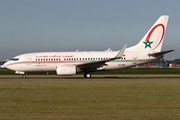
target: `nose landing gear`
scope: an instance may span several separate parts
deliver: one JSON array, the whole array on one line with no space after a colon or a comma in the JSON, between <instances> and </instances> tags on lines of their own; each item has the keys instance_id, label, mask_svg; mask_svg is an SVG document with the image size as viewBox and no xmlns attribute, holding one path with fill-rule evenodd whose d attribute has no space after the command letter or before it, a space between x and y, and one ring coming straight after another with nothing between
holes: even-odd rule
<instances>
[{"instance_id":1,"label":"nose landing gear","mask_svg":"<svg viewBox=\"0 0 180 120\"><path fill-rule=\"evenodd\" d=\"M26 74L23 74L22 77L24 80L26 78Z\"/></svg>"}]
</instances>

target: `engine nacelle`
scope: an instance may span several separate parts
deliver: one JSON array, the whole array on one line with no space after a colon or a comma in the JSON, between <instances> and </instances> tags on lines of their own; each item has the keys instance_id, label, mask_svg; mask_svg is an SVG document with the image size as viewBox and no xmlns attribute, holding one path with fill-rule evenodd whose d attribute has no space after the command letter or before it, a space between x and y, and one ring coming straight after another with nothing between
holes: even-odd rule
<instances>
[{"instance_id":1,"label":"engine nacelle","mask_svg":"<svg viewBox=\"0 0 180 120\"><path fill-rule=\"evenodd\" d=\"M63 76L68 75L75 75L76 73L76 66L72 65L60 65L62 66L57 66L56 71L57 76L58 75L63 75L61 76L65 75Z\"/></svg>"}]
</instances>

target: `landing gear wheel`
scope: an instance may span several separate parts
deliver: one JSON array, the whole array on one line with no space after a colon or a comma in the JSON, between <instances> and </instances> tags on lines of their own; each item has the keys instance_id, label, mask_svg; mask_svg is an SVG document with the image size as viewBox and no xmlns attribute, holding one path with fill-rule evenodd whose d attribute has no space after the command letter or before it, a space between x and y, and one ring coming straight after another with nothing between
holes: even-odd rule
<instances>
[{"instance_id":1,"label":"landing gear wheel","mask_svg":"<svg viewBox=\"0 0 180 120\"><path fill-rule=\"evenodd\" d=\"M23 78L25 79L26 78L26 74L23 74L22 77Z\"/></svg>"},{"instance_id":2,"label":"landing gear wheel","mask_svg":"<svg viewBox=\"0 0 180 120\"><path fill-rule=\"evenodd\" d=\"M84 76L86 78L91 78L91 74L89 73L85 73Z\"/></svg>"}]
</instances>

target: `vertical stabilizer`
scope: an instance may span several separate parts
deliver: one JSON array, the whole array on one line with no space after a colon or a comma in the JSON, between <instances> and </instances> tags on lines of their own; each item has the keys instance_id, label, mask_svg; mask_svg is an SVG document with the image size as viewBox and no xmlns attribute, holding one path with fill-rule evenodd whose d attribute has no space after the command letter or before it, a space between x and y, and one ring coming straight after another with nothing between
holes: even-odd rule
<instances>
[{"instance_id":1,"label":"vertical stabilizer","mask_svg":"<svg viewBox=\"0 0 180 120\"><path fill-rule=\"evenodd\" d=\"M165 15L164 15L160 17L151 28L141 40L138 44L132 47L128 48L127 49L127 50L138 51L156 52L160 52L162 47L164 37L167 24L169 16Z\"/></svg>"}]
</instances>

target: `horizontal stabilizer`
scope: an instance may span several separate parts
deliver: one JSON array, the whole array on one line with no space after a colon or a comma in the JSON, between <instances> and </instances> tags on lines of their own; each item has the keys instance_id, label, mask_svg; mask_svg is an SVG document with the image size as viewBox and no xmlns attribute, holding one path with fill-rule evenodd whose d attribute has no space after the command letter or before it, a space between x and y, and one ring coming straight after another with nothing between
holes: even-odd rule
<instances>
[{"instance_id":1,"label":"horizontal stabilizer","mask_svg":"<svg viewBox=\"0 0 180 120\"><path fill-rule=\"evenodd\" d=\"M176 51L174 50L167 50L169 51L165 51L154 53L148 54L149 56L153 56L154 57L163 55L173 51Z\"/></svg>"}]
</instances>

